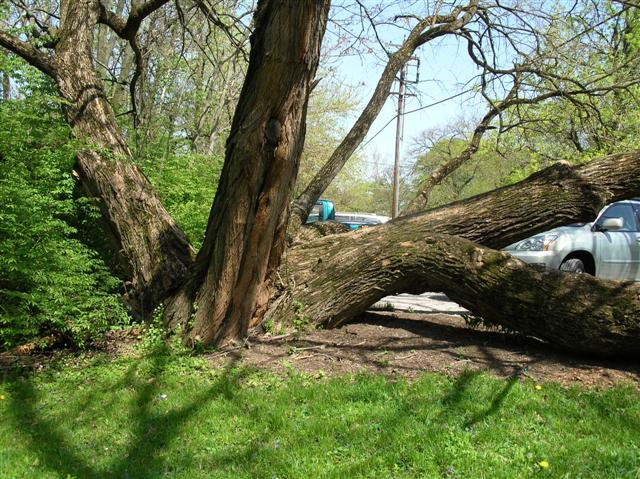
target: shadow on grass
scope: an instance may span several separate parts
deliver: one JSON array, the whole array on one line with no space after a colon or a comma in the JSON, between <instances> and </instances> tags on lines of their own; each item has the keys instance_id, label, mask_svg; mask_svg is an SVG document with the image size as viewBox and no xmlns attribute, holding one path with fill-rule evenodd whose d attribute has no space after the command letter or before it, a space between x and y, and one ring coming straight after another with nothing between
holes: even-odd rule
<instances>
[{"instance_id":1,"label":"shadow on grass","mask_svg":"<svg viewBox=\"0 0 640 479\"><path fill-rule=\"evenodd\" d=\"M497 413L502 406L506 398L513 387L518 381L518 376L512 376L507 379L503 387L492 397L489 407L473 416L471 419L465 422L465 427L470 427L496 413Z\"/></svg>"},{"instance_id":2,"label":"shadow on grass","mask_svg":"<svg viewBox=\"0 0 640 479\"><path fill-rule=\"evenodd\" d=\"M471 405L485 402L486 397L478 397L473 383L483 375L478 371L465 370L454 380L441 397L418 397L410 396L396 402L394 413L387 416L379 424L379 434L370 438L369 451L383 450L387 445L397 441L398 436L406 435L408 431L420 429L422 434L415 438L411 448L406 448L400 443L392 462L398 475L402 476L408 473L422 477L449 477L454 473L448 462L447 450L449 434L463 434L462 428L468 428L481 419L497 412L501 407L513 384L512 382L493 397L502 399L492 401L489 408L474 416L471 420L465 421L470 412ZM375 454L354 460L338 467L337 477L353 477L362 475L371 469ZM429 457L431 462L430 467L415 465L415 457L410 453L412 447L420 454ZM441 451L435 451L433 444L438 444Z\"/></svg>"},{"instance_id":3,"label":"shadow on grass","mask_svg":"<svg viewBox=\"0 0 640 479\"><path fill-rule=\"evenodd\" d=\"M235 364L230 364L213 384L193 397L187 404L163 413L158 412L155 406L160 396L160 391L154 379L165 371L167 364L171 359L164 349L150 353L146 358L151 364L150 377L142 378L137 377L137 364L130 366L121 381L103 390L97 390L87 395L80 407L86 408L96 401L104 406L103 395L115 393L118 387L133 387L137 391L128 416L130 421L128 432L133 436L127 447L127 452L106 467L97 467L89 464L79 451L83 444L74 443L70 431L64 430L46 410L46 401L27 377L13 383L10 389L9 413L17 431L28 441L30 450L37 454L39 466L58 473L63 477L102 478L125 477L157 477L163 466L160 455L169 443L180 438L189 419L207 405L218 398L233 399L244 373L234 368ZM114 401L108 401L107 407L114 407ZM95 452L98 456L102 452L96 448ZM131 461L142 464L142 469ZM132 465L137 470L131 472Z\"/></svg>"},{"instance_id":4,"label":"shadow on grass","mask_svg":"<svg viewBox=\"0 0 640 479\"><path fill-rule=\"evenodd\" d=\"M119 406L115 398L105 402L104 395L116 395L125 388L133 388L134 396L122 413L127 419L122 435L127 440L123 451L99 465L91 464L81 442L47 410L44 394L29 378L12 382L8 415L30 449L37 455L40 465L62 477L95 478L153 478L179 471L182 476L192 468L209 467L212 476L220 466L233 478L232 471L241 471L246 475L270 475L302 477L302 472L295 463L310 464L309 458L298 457L289 447L314 458L314 463L327 463L323 472L332 477L371 476L378 453L384 454L386 463L377 467L397 466L413 473L429 476L447 474L451 454L443 451L451 434L464 435L492 416L505 413L506 401L519 379L514 376L505 381L492 381L488 387L481 379L482 372L465 371L449 383L421 388L377 378L359 383L360 388L331 387L324 382L299 385L294 383L283 390L258 394L256 402L250 401L241 384L246 377L246 370L236 369L237 363L230 363L208 387L198 390L181 405L164 410L158 406L162 388L155 379L168 371L172 358L163 351L158 351L146 357L143 370L137 363L132 365L115 381L93 388L77 407L88 410L97 403L102 410ZM227 443L211 432L211 440L207 445L201 432L191 438L189 429L200 420L208 421L203 426L226 430L233 439ZM223 414L205 418L198 414L215 401L223 403ZM608 398L594 398L595 408L605 415ZM428 457L422 465L425 469L415 470L415 454ZM247 430L233 429L236 416ZM621 424L612 414L606 423ZM100 446L107 445L104 438L95 438ZM338 420L343 406L346 421ZM638 423L626 424L637 431ZM185 446L175 448L178 441ZM96 456L103 451L96 447ZM243 435L240 441L234 435Z\"/></svg>"},{"instance_id":5,"label":"shadow on grass","mask_svg":"<svg viewBox=\"0 0 640 479\"><path fill-rule=\"evenodd\" d=\"M199 461L189 455L195 450L191 444L181 456L173 447L170 460L165 453L175 441L189 441L189 427L193 427L193 418L211 403L220 400L231 408L229 416L236 415L249 422L252 430L248 440L233 444L219 444L207 454L205 463L248 472L255 468L259 470L288 471L292 463L285 444L281 447L277 442L295 440L312 454L334 463L333 473L344 477L361 474L370 467L370 451L387 447L409 428L416 415L425 408L431 411L427 420L436 431L445 423L461 423L460 404L468 400L470 385L480 373L466 371L450 386L444 398L428 397L422 402L413 397L393 397L393 403L385 403L384 389L366 382L365 391L334 389L329 399L338 405L366 401L384 406L380 411L361 410L360 421L377 425L369 437L363 437L361 430L345 429L334 423L322 424L311 415L309 422L294 421L290 423L275 404L262 407L247 403L240 391L240 383L245 377L245 370L235 369L236 363L230 363L210 386L196 394L181 406L162 411L157 407L161 388L155 379L165 372L172 358L163 351L156 351L145 358L144 374L140 374L140 363L134 363L115 381L93 387L90 381L84 386L92 388L74 407L77 412L88 411L98 403L100 410L117 410L118 400L109 398L126 388L133 388L135 394L121 414L126 415L125 429L118 436L127 438L124 453L108 452L113 458L105 463L92 464L84 449L88 445L75 438L70 425L57 422L58 414L49 414L46 395L28 376L10 384L9 419L27 442L29 450L37 455L39 466L64 477L93 478L155 478L175 470L187 470ZM326 407L313 401L304 392L293 389L287 400L292 408L310 401L310 409ZM343 461L339 450L364 442L375 445L364 449L363 455ZM103 437L95 437L92 454L103 455L102 447L111 446ZM485 416L497 410L508 393L506 389L497 395ZM318 426L323 435L324 447L318 444ZM99 422L102 418L99 412L88 420ZM226 418L220 428L233 428ZM323 383L317 383L310 388L324 388ZM196 447L196 452L207 448L203 444ZM436 404L437 415L433 416L432 404ZM113 436L105 439L113 443Z\"/></svg>"}]
</instances>

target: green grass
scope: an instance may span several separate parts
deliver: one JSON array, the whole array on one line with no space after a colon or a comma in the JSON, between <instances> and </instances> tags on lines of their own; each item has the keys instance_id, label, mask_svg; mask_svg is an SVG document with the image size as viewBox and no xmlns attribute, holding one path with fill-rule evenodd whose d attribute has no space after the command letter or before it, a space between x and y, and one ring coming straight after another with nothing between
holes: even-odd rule
<instances>
[{"instance_id":1,"label":"green grass","mask_svg":"<svg viewBox=\"0 0 640 479\"><path fill-rule=\"evenodd\" d=\"M159 352L111 361L102 355L57 362L40 372L6 378L0 384L0 478L157 478L161 477L210 478L406 477L489 478L553 477L640 478L640 396L630 387L596 391L545 384L539 391L530 380L499 380L471 371L454 378L428 373L415 381L393 380L373 375L337 378L307 376L292 371L284 378L263 372L233 368L212 371L201 359ZM549 468L539 467L540 461L548 461Z\"/></svg>"}]
</instances>

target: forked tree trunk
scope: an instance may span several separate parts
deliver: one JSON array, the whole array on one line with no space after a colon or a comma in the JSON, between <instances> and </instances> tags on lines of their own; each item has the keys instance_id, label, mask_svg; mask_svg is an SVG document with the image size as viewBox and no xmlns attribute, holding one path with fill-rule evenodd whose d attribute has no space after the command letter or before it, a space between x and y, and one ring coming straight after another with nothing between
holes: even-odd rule
<instances>
[{"instance_id":1,"label":"forked tree trunk","mask_svg":"<svg viewBox=\"0 0 640 479\"><path fill-rule=\"evenodd\" d=\"M225 162L209 220L203 247L198 256L198 264L201 269L194 282L197 288L197 308L189 335L192 341L218 344L245 336L250 320L267 299L271 276L275 273L285 246L285 234L288 215L288 205L297 173L300 155L305 135L305 119L310 86L315 74L330 1L261 0L258 4L254 22L255 30L251 38L251 52L247 75L232 124L231 135L227 141Z\"/></svg>"},{"instance_id":2,"label":"forked tree trunk","mask_svg":"<svg viewBox=\"0 0 640 479\"><path fill-rule=\"evenodd\" d=\"M291 248L281 269L285 287L273 297L266 318L285 323L303 314L311 323L330 327L349 321L386 295L403 292L420 293L429 290L442 291L489 322L541 338L570 350L607 355L640 356L640 285L597 280L590 277L577 277L553 271L539 272L500 252L489 250L455 235L498 248L545 229L579 220L591 220L605 203L640 194L640 152L609 156L578 168L560 164L542 171L515 185L413 216L400 218L385 225L344 235L335 235Z\"/></svg>"},{"instance_id":3,"label":"forked tree trunk","mask_svg":"<svg viewBox=\"0 0 640 479\"><path fill-rule=\"evenodd\" d=\"M608 201L640 194L640 154L612 156L576 169L559 164L518 184L415 216L401 218L377 229L330 237L292 249L280 275L290 286L268 306L268 316L280 320L301 313L315 323L332 326L351 319L387 293L440 290L489 321L539 337L572 350L638 357L640 286L534 270L500 252L485 249L469 241L439 233L454 234L498 248L536 232L571 221L592 219L596 211ZM304 119L310 84L315 72L329 1L259 0L250 65L228 143L224 169L208 225L205 244L198 257L196 273L176 298L189 309L195 298L197 308L189 335L193 341L218 342L245 336L251 318L262 319L270 287L284 249L287 210L304 136ZM60 35L53 62L0 31L0 43L25 57L55 79L66 103L66 115L76 134L90 142L79 156L81 175L90 192L102 200L104 212L132 267L135 286L141 291L140 308L144 312L181 283L191 262L189 244L158 201L145 177L133 164L91 61L91 29L95 22L97 4L91 0L62 1ZM188 325L189 313L177 317ZM292 313L292 303L305 306Z\"/></svg>"},{"instance_id":4,"label":"forked tree trunk","mask_svg":"<svg viewBox=\"0 0 640 479\"><path fill-rule=\"evenodd\" d=\"M78 168L83 186L90 195L99 199L104 216L131 270L131 287L127 299L134 312L143 317L148 316L155 306L182 283L192 262L192 251L185 236L161 204L147 178L133 162L129 149L121 134L111 107L106 98L104 87L95 70L92 59L92 36L97 16L97 2L92 0L63 1L59 39L55 51L55 79L61 96L65 101L64 107L67 120L76 136L86 143L78 154Z\"/></svg>"}]
</instances>

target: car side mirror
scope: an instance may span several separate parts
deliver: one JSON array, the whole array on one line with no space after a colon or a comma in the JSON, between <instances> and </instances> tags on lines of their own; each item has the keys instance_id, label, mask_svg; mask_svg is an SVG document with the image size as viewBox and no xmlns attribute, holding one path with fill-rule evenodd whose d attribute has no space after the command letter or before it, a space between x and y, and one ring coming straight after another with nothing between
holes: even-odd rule
<instances>
[{"instance_id":1,"label":"car side mirror","mask_svg":"<svg viewBox=\"0 0 640 479\"><path fill-rule=\"evenodd\" d=\"M615 218L607 218L602 222L601 227L602 230L613 231L617 231L623 229L624 225L624 220L620 216Z\"/></svg>"}]
</instances>

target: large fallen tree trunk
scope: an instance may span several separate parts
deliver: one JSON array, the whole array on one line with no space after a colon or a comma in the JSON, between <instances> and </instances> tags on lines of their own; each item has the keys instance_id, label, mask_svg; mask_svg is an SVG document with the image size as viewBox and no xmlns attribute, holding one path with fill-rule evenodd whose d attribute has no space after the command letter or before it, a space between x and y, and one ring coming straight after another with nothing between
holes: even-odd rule
<instances>
[{"instance_id":1,"label":"large fallen tree trunk","mask_svg":"<svg viewBox=\"0 0 640 479\"><path fill-rule=\"evenodd\" d=\"M640 357L640 284L599 280L587 275L576 275L530 267L503 252L487 249L467 240L447 235L426 233L415 224L405 223L401 225L388 225L348 235L349 242L335 235L294 249L288 255L285 269L293 289L286 298L275 302L269 316L275 320L300 316L317 325L332 327L348 321L387 294L401 292L441 291L489 323L539 338L570 351L608 356ZM296 307L284 308L289 303Z\"/></svg>"},{"instance_id":2,"label":"large fallen tree trunk","mask_svg":"<svg viewBox=\"0 0 640 479\"><path fill-rule=\"evenodd\" d=\"M273 301L267 317L276 321L287 321L301 315L314 324L331 327L348 321L388 294L407 292L442 291L490 323L535 336L571 350L606 355L639 356L637 343L640 338L640 286L573 276L553 271L539 271L525 265L503 253L484 248L467 240L450 236L454 234L497 249L545 229L579 220L592 220L603 204L640 194L640 152L609 156L580 167L559 164L540 172L517 184L450 205L393 221L384 226L345 235L333 235L308 243L300 243L291 248L281 271L285 286Z\"/></svg>"},{"instance_id":3,"label":"large fallen tree trunk","mask_svg":"<svg viewBox=\"0 0 640 479\"><path fill-rule=\"evenodd\" d=\"M539 232L570 223L592 221L603 206L611 202L640 195L640 151L611 155L578 167L563 163L559 163L532 175L521 182L464 200L420 213L399 218L390 223L394 225L413 224L425 233L436 232L459 236L492 248L500 248Z\"/></svg>"}]
</instances>

